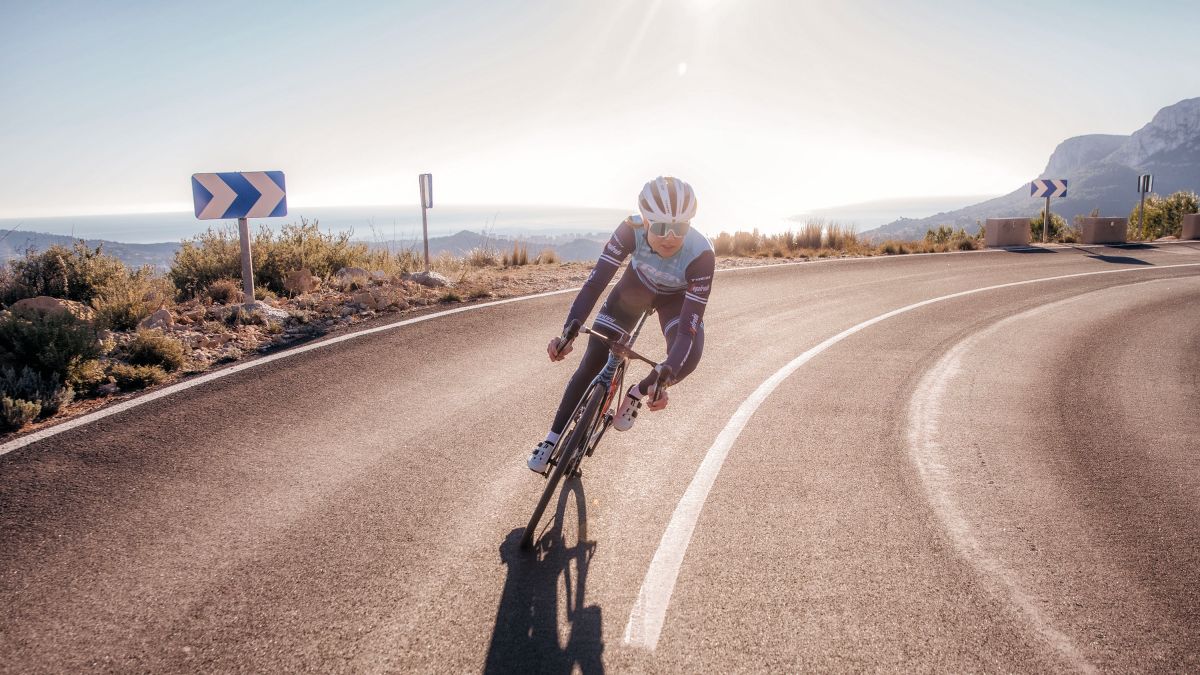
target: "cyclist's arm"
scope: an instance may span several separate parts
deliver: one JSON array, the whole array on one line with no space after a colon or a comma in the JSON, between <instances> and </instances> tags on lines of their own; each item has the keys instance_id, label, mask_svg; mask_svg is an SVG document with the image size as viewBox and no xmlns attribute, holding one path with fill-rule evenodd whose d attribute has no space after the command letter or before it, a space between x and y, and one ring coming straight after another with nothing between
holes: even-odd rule
<instances>
[{"instance_id":1,"label":"cyclist's arm","mask_svg":"<svg viewBox=\"0 0 1200 675\"><path fill-rule=\"evenodd\" d=\"M635 231L631 221L627 218L617 228L606 245L590 275L575 299L563 328L570 325L573 321L584 322L590 314L603 291L611 281L617 270L633 249L635 245Z\"/></svg>"},{"instance_id":2,"label":"cyclist's arm","mask_svg":"<svg viewBox=\"0 0 1200 675\"><path fill-rule=\"evenodd\" d=\"M710 250L702 253L687 266L686 273L688 284L674 340L663 363L669 368L671 373L678 373L689 356L702 320L711 289L715 268L715 254Z\"/></svg>"}]
</instances>

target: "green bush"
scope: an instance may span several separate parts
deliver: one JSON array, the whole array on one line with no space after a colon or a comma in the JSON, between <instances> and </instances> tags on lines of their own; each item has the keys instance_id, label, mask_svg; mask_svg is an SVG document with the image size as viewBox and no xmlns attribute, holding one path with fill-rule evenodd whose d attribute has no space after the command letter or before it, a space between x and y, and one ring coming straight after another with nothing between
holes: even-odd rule
<instances>
[{"instance_id":1,"label":"green bush","mask_svg":"<svg viewBox=\"0 0 1200 675\"><path fill-rule=\"evenodd\" d=\"M136 328L139 322L171 301L175 290L165 278L155 276L151 268L147 266L112 281L100 291L99 296L92 299L91 304L96 313L96 322L99 327L112 330L131 330Z\"/></svg>"},{"instance_id":2,"label":"green bush","mask_svg":"<svg viewBox=\"0 0 1200 675\"><path fill-rule=\"evenodd\" d=\"M261 284L276 293L285 293L283 283L289 274L300 269L308 269L315 277L326 278L344 267L369 267L367 244L351 242L352 232L322 233L317 220L309 221L302 218L299 224L291 223L283 225L278 236L274 237L268 228L262 227L255 239L254 259L256 284Z\"/></svg>"},{"instance_id":3,"label":"green bush","mask_svg":"<svg viewBox=\"0 0 1200 675\"><path fill-rule=\"evenodd\" d=\"M74 390L61 380L49 375L43 375L26 366L21 368L19 372L11 367L0 368L0 395L14 400L22 400L38 404L40 416L47 417L53 415L74 398Z\"/></svg>"},{"instance_id":4,"label":"green bush","mask_svg":"<svg viewBox=\"0 0 1200 675\"><path fill-rule=\"evenodd\" d=\"M109 373L123 390L135 390L163 382L167 376L166 372L160 367L155 365L138 366L122 363L113 363L109 369Z\"/></svg>"},{"instance_id":5,"label":"green bush","mask_svg":"<svg viewBox=\"0 0 1200 675\"><path fill-rule=\"evenodd\" d=\"M146 366L159 366L169 372L177 370L185 364L185 352L183 343L156 330L139 330L133 340L124 346L125 359L131 364Z\"/></svg>"},{"instance_id":6,"label":"green bush","mask_svg":"<svg viewBox=\"0 0 1200 675\"><path fill-rule=\"evenodd\" d=\"M28 366L42 375L51 376L63 382L74 364L99 356L100 349L94 327L67 313L34 313L27 316L17 316L10 313L0 319L0 362L12 366Z\"/></svg>"},{"instance_id":7,"label":"green bush","mask_svg":"<svg viewBox=\"0 0 1200 675\"><path fill-rule=\"evenodd\" d=\"M377 267L371 263L388 262L371 255L366 244L351 242L351 233L320 233L318 221L309 221L302 218L300 223L285 224L277 236L267 225L262 225L251 241L251 253L255 282L275 293L284 294L283 282L291 272L307 267L316 277L326 278L343 267ZM239 235L233 227L212 229L183 242L175 256L169 276L184 298L195 297L219 279L241 278L241 256Z\"/></svg>"},{"instance_id":8,"label":"green bush","mask_svg":"<svg viewBox=\"0 0 1200 675\"><path fill-rule=\"evenodd\" d=\"M88 396L97 394L99 387L108 382L108 377L101 363L95 359L81 361L73 365L68 373L66 383L78 394Z\"/></svg>"},{"instance_id":9,"label":"green bush","mask_svg":"<svg viewBox=\"0 0 1200 675\"><path fill-rule=\"evenodd\" d=\"M1132 208L1128 221L1128 235L1130 239L1142 239L1151 240L1166 236L1181 236L1183 215L1196 213L1200 204L1196 193L1188 191L1178 191L1164 198L1156 194L1147 195L1145 202L1144 223L1144 231L1139 231L1139 217L1140 201Z\"/></svg>"},{"instance_id":10,"label":"green bush","mask_svg":"<svg viewBox=\"0 0 1200 675\"><path fill-rule=\"evenodd\" d=\"M38 403L2 396L0 400L0 431L15 431L36 419L40 413L41 407Z\"/></svg>"},{"instance_id":11,"label":"green bush","mask_svg":"<svg viewBox=\"0 0 1200 675\"><path fill-rule=\"evenodd\" d=\"M91 249L82 240L76 242L72 248L54 245L42 252L31 249L21 258L12 261L0 292L0 300L7 304L23 299L42 295L88 303L100 294L101 290L129 274L119 259L103 254L101 245Z\"/></svg>"},{"instance_id":12,"label":"green bush","mask_svg":"<svg viewBox=\"0 0 1200 675\"><path fill-rule=\"evenodd\" d=\"M1052 212L1048 241L1060 241L1067 226L1066 220L1059 215ZM1030 224L1031 232L1031 242L1042 242L1042 231L1045 219L1045 209L1042 209L1036 217L1032 219Z\"/></svg>"},{"instance_id":13,"label":"green bush","mask_svg":"<svg viewBox=\"0 0 1200 675\"><path fill-rule=\"evenodd\" d=\"M232 227L226 226L221 228L210 228L189 240L184 240L175 255L168 276L183 297L190 298L197 296L217 280L240 277L241 271L241 258L238 232Z\"/></svg>"}]
</instances>

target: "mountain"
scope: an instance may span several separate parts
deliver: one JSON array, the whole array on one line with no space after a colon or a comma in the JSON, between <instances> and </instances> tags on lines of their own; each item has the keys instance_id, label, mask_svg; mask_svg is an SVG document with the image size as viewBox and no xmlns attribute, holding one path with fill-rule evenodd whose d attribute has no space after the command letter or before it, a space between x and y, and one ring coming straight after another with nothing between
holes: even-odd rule
<instances>
[{"instance_id":1,"label":"mountain","mask_svg":"<svg viewBox=\"0 0 1200 675\"><path fill-rule=\"evenodd\" d=\"M1067 198L1052 200L1051 209L1070 223L1076 215L1087 215L1094 209L1107 216L1126 216L1137 202L1136 176L1147 173L1155 175L1155 193L1163 195L1182 190L1200 191L1200 97L1182 101L1159 111L1149 123L1129 136L1092 134L1066 139L1056 148L1045 168L1037 177L1070 180ZM965 228L969 232L978 232L978 225L990 217L1016 217L1037 215L1045 201L1030 197L1030 188L1027 182L1009 194L966 207L921 218L902 218L862 234L872 238L919 238L930 228L946 225Z\"/></svg>"}]
</instances>

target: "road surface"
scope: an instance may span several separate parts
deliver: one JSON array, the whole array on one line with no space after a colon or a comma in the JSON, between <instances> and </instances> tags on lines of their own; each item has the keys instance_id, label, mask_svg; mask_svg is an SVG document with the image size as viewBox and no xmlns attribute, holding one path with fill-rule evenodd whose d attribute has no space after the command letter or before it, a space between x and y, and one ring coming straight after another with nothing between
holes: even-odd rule
<instances>
[{"instance_id":1,"label":"road surface","mask_svg":"<svg viewBox=\"0 0 1200 675\"><path fill-rule=\"evenodd\" d=\"M516 546L543 480L524 469L524 457L542 436L581 349L559 365L547 362L544 343L561 328L571 293L495 305L424 321L267 363L55 435L0 456L0 672L271 672L691 672L872 670L1178 672L1200 667L1200 243L1143 247L999 251L810 263L720 273L707 307L705 359L661 413L643 415L629 433L612 432L547 512L536 553ZM662 338L647 332L638 345L653 357L665 353Z\"/></svg>"}]
</instances>

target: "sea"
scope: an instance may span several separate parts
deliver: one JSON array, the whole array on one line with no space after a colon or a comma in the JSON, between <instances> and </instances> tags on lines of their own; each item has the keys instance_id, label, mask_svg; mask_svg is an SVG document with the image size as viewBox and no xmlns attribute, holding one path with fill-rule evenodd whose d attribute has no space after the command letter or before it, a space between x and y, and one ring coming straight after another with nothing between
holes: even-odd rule
<instances>
[{"instance_id":1,"label":"sea","mask_svg":"<svg viewBox=\"0 0 1200 675\"><path fill-rule=\"evenodd\" d=\"M479 233L514 236L601 233L607 236L629 212L619 209L496 205L492 206L452 206L436 207L428 211L429 237L445 236L465 230ZM10 232L35 232L134 244L178 242L204 232L209 228L237 227L237 220L197 220L193 212L0 219L0 236ZM286 217L252 219L250 225L255 231L262 223L276 229L287 223L316 222L323 232L350 232L354 240L382 242L421 240L422 236L422 210L416 205L290 208Z\"/></svg>"}]
</instances>

